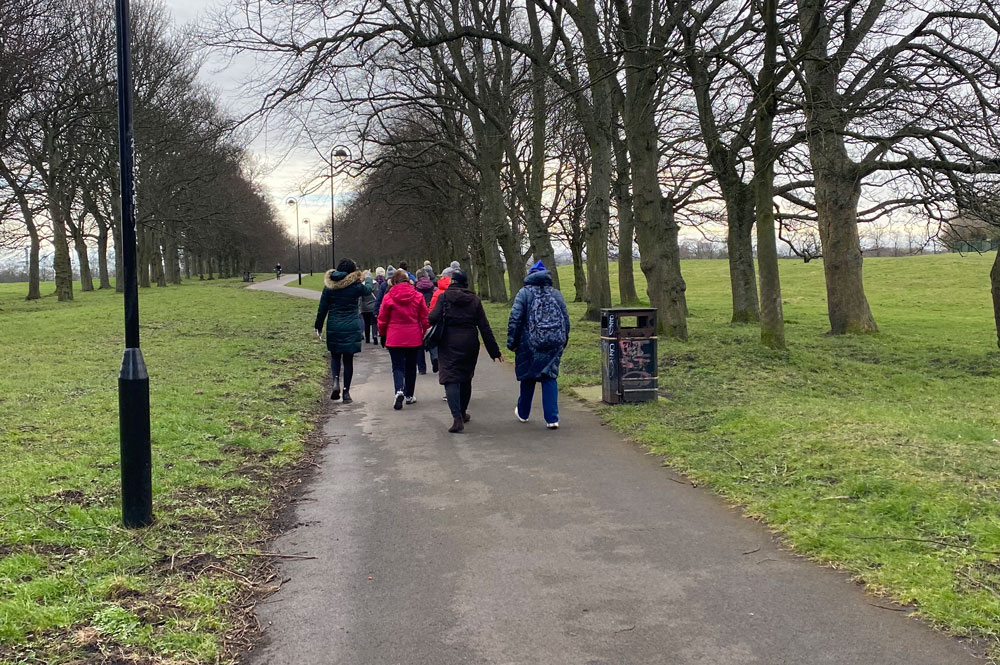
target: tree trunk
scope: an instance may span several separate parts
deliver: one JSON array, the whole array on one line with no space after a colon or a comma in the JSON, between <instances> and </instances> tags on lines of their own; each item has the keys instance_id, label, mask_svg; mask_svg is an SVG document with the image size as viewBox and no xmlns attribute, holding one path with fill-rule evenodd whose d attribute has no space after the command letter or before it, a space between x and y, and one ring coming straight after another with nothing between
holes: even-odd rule
<instances>
[{"instance_id":1,"label":"tree trunk","mask_svg":"<svg viewBox=\"0 0 1000 665\"><path fill-rule=\"evenodd\" d=\"M995 259L990 275L991 279L991 290L993 302L998 348L1000 348L1000 250L998 250Z\"/></svg>"},{"instance_id":2,"label":"tree trunk","mask_svg":"<svg viewBox=\"0 0 1000 665\"><path fill-rule=\"evenodd\" d=\"M578 238L570 241L570 247L572 255L574 275L574 285L575 291L574 302L585 302L588 298L588 290L587 279L583 255L583 244L582 239Z\"/></svg>"},{"instance_id":3,"label":"tree trunk","mask_svg":"<svg viewBox=\"0 0 1000 665\"><path fill-rule=\"evenodd\" d=\"M28 272L28 293L25 300L33 300L40 299L40 241L38 232L33 217L29 210L24 217L30 239L29 263Z\"/></svg>"},{"instance_id":4,"label":"tree trunk","mask_svg":"<svg viewBox=\"0 0 1000 665\"><path fill-rule=\"evenodd\" d=\"M626 146L624 141L616 137L614 142L617 174L614 186L614 193L619 226L618 279L620 295L620 303L624 306L637 304L639 300L635 285L633 259L634 228L633 201L631 190L630 168Z\"/></svg>"},{"instance_id":5,"label":"tree trunk","mask_svg":"<svg viewBox=\"0 0 1000 665\"><path fill-rule=\"evenodd\" d=\"M49 206L52 228L52 242L54 249L53 266L55 277L55 284L57 300L61 302L73 300L73 276L66 230L64 211L58 200L53 200ZM57 191L54 186L49 189L51 193Z\"/></svg>"},{"instance_id":6,"label":"tree trunk","mask_svg":"<svg viewBox=\"0 0 1000 665\"><path fill-rule=\"evenodd\" d=\"M142 288L149 288L151 285L150 270L151 264L151 246L150 231L142 225L137 224L137 276L138 286ZM123 275L119 274L119 281Z\"/></svg>"},{"instance_id":7,"label":"tree trunk","mask_svg":"<svg viewBox=\"0 0 1000 665\"><path fill-rule=\"evenodd\" d=\"M769 348L782 349L786 347L775 231L774 206L774 164L776 157L773 139L773 121L777 111L776 88L776 65L778 30L776 12L777 0L763 0L762 21L766 28L763 64L759 77L755 123L754 156L755 175L753 180L755 200L760 290L761 343Z\"/></svg>"},{"instance_id":8,"label":"tree trunk","mask_svg":"<svg viewBox=\"0 0 1000 665\"><path fill-rule=\"evenodd\" d=\"M120 190L117 178L112 178L110 185L112 197L111 207L112 223L111 229L114 246L114 260L116 281L115 288L116 293L124 293L123 264L122 229Z\"/></svg>"},{"instance_id":9,"label":"tree trunk","mask_svg":"<svg viewBox=\"0 0 1000 665\"><path fill-rule=\"evenodd\" d=\"M752 235L755 218L754 187L739 181L731 186L735 194L727 197L726 202L728 225L727 243L733 308L732 324L757 323L760 319L760 310L754 266Z\"/></svg>"},{"instance_id":10,"label":"tree trunk","mask_svg":"<svg viewBox=\"0 0 1000 665\"><path fill-rule=\"evenodd\" d=\"M184 258L184 276L186 280L191 280L192 276L192 252L186 248L183 250Z\"/></svg>"},{"instance_id":11,"label":"tree trunk","mask_svg":"<svg viewBox=\"0 0 1000 665\"><path fill-rule=\"evenodd\" d=\"M108 252L108 242L109 226L103 218L96 218L98 226L98 233L97 237L98 251L99 289L111 289L107 256Z\"/></svg>"},{"instance_id":12,"label":"tree trunk","mask_svg":"<svg viewBox=\"0 0 1000 665\"><path fill-rule=\"evenodd\" d=\"M81 285L81 291L88 292L95 290L89 262L89 252L83 232L84 228L84 216L81 214L76 224L73 223L68 213L66 219L66 226L73 240L75 250L77 254Z\"/></svg>"},{"instance_id":13,"label":"tree trunk","mask_svg":"<svg viewBox=\"0 0 1000 665\"><path fill-rule=\"evenodd\" d=\"M611 174L611 151L607 137L601 138L597 137L591 144L591 180L585 208L585 227L584 231L587 256L586 262L588 289L588 297L585 319L599 322L602 309L612 307L608 258L608 244Z\"/></svg>"},{"instance_id":14,"label":"tree trunk","mask_svg":"<svg viewBox=\"0 0 1000 665\"><path fill-rule=\"evenodd\" d=\"M857 223L857 210L861 192L861 173L849 156L844 139L845 120L837 99L840 94L835 67L840 63L836 58L830 58L827 53L830 31L823 0L799 0L799 21L802 33L810 38L810 45L804 54L806 105L806 132L814 181L815 201L826 281L828 315L831 327L830 334L866 333L878 330L865 295L862 274L862 258Z\"/></svg>"},{"instance_id":15,"label":"tree trunk","mask_svg":"<svg viewBox=\"0 0 1000 665\"><path fill-rule=\"evenodd\" d=\"M160 233L157 231L151 231L150 236L151 248L152 250L150 255L152 272L151 277L158 287L166 287L167 283L164 268L162 248L162 244L160 238Z\"/></svg>"},{"instance_id":16,"label":"tree trunk","mask_svg":"<svg viewBox=\"0 0 1000 665\"><path fill-rule=\"evenodd\" d=\"M636 224L640 253L640 266L647 280L647 294L651 307L658 308L658 332L682 340L687 339L686 317L687 313L685 292L686 287L679 268L678 226L675 220L673 204L669 199L663 199L658 224ZM637 205L637 218L641 215Z\"/></svg>"},{"instance_id":17,"label":"tree trunk","mask_svg":"<svg viewBox=\"0 0 1000 665\"><path fill-rule=\"evenodd\" d=\"M510 288L510 298L512 299L523 285L527 271L522 257L520 240L517 234L510 228L506 226L500 240L506 262L508 284Z\"/></svg>"},{"instance_id":18,"label":"tree trunk","mask_svg":"<svg viewBox=\"0 0 1000 665\"><path fill-rule=\"evenodd\" d=\"M504 273L498 250L498 231L507 224L500 173L502 162L500 148L482 136L483 131L478 131L479 136L477 141L482 207L481 211L482 227L482 241L485 261L484 268L489 285L488 299L494 302L507 302L507 292L504 280Z\"/></svg>"}]
</instances>

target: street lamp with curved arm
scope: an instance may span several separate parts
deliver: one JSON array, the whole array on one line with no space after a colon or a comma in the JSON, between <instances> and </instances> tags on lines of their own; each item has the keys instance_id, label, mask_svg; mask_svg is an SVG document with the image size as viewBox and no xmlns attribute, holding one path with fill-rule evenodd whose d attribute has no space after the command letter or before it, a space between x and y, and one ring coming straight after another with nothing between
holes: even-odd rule
<instances>
[{"instance_id":1,"label":"street lamp with curved arm","mask_svg":"<svg viewBox=\"0 0 1000 665\"><path fill-rule=\"evenodd\" d=\"M336 268L335 251L335 206L334 183L334 164L335 160L351 159L350 149L342 145L336 145L331 149L330 168L331 215L331 257L332 267Z\"/></svg>"},{"instance_id":2,"label":"street lamp with curved arm","mask_svg":"<svg viewBox=\"0 0 1000 665\"><path fill-rule=\"evenodd\" d=\"M300 244L299 221L299 208L297 198L289 197L286 202L287 205L295 207L296 221L296 232L297 254L297 258L298 264L297 268L298 276L298 284L301 285L301 251Z\"/></svg>"}]
</instances>

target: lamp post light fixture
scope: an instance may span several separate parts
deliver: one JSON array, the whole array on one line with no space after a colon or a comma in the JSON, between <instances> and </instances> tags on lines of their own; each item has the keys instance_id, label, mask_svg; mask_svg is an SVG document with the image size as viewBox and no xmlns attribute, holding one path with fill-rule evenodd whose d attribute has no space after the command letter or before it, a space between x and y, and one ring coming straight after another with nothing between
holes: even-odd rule
<instances>
[{"instance_id":1,"label":"lamp post light fixture","mask_svg":"<svg viewBox=\"0 0 1000 665\"><path fill-rule=\"evenodd\" d=\"M310 276L313 276L313 264L311 248L311 231L310 220L306 218L301 221L307 226L308 244L309 266Z\"/></svg>"},{"instance_id":2,"label":"lamp post light fixture","mask_svg":"<svg viewBox=\"0 0 1000 665\"><path fill-rule=\"evenodd\" d=\"M290 197L286 200L287 205L295 207L296 221L296 233L297 255L297 261L298 283L300 286L302 282L301 277L301 256L300 237L299 214L299 207L297 199Z\"/></svg>"},{"instance_id":3,"label":"lamp post light fixture","mask_svg":"<svg viewBox=\"0 0 1000 665\"><path fill-rule=\"evenodd\" d=\"M129 8L129 0L115 0L117 52L118 117L122 235L122 275L124 300L125 346L118 382L121 477L122 521L126 528L144 527L153 523L149 385L149 378L140 348L137 275L133 116Z\"/></svg>"},{"instance_id":4,"label":"lamp post light fixture","mask_svg":"<svg viewBox=\"0 0 1000 665\"><path fill-rule=\"evenodd\" d=\"M330 169L331 214L331 268L336 268L335 251L335 206L334 183L334 159L343 160L344 158L351 159L351 154L349 149L341 145L337 145L331 150Z\"/></svg>"}]
</instances>

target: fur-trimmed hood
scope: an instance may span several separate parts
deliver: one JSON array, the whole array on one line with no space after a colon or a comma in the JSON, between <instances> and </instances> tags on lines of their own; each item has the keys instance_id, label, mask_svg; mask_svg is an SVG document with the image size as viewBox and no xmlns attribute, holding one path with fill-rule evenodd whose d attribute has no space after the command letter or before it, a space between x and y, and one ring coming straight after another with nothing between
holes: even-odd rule
<instances>
[{"instance_id":1,"label":"fur-trimmed hood","mask_svg":"<svg viewBox=\"0 0 1000 665\"><path fill-rule=\"evenodd\" d=\"M345 288L351 285L362 281L362 273L360 270L350 273L343 272L332 269L326 272L324 276L324 283L326 287L333 290L337 290Z\"/></svg>"}]
</instances>

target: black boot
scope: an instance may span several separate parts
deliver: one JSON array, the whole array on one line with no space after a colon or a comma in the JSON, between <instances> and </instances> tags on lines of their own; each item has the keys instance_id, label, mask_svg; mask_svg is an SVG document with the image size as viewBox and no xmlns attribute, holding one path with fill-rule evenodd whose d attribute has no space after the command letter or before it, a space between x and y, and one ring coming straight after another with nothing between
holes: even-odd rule
<instances>
[{"instance_id":1,"label":"black boot","mask_svg":"<svg viewBox=\"0 0 1000 665\"><path fill-rule=\"evenodd\" d=\"M464 423L463 418L460 416L454 418L453 425L447 430L451 433L461 433L464 429Z\"/></svg>"},{"instance_id":2,"label":"black boot","mask_svg":"<svg viewBox=\"0 0 1000 665\"><path fill-rule=\"evenodd\" d=\"M344 388L343 393L343 403L350 403L353 401L351 397L349 392L349 388Z\"/></svg>"},{"instance_id":3,"label":"black boot","mask_svg":"<svg viewBox=\"0 0 1000 665\"><path fill-rule=\"evenodd\" d=\"M333 387L332 392L330 396L331 400L339 400L341 393L340 380L340 376L333 376Z\"/></svg>"},{"instance_id":4,"label":"black boot","mask_svg":"<svg viewBox=\"0 0 1000 665\"><path fill-rule=\"evenodd\" d=\"M439 365L438 360L437 358L433 358L432 361L432 372L437 373L439 369Z\"/></svg>"},{"instance_id":5,"label":"black boot","mask_svg":"<svg viewBox=\"0 0 1000 665\"><path fill-rule=\"evenodd\" d=\"M462 414L462 419L464 423L466 423L470 422L471 418L467 411Z\"/></svg>"}]
</instances>

